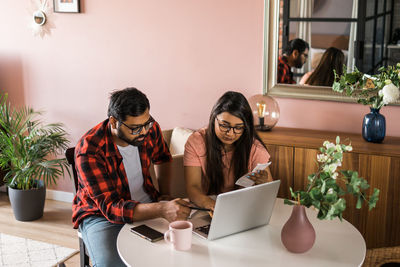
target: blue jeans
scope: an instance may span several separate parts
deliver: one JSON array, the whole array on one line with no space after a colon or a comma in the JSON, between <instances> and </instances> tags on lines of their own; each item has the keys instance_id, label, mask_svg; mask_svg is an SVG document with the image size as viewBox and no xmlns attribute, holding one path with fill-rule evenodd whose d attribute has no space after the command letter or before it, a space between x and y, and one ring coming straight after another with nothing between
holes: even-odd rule
<instances>
[{"instance_id":1,"label":"blue jeans","mask_svg":"<svg viewBox=\"0 0 400 267\"><path fill-rule=\"evenodd\" d=\"M110 223L106 218L98 216L88 216L80 223L79 228L82 234L83 239L87 248L93 267L106 267L110 266L114 267L121 266L126 266L122 261L118 253L116 243L117 238L118 234L124 225Z\"/></svg>"}]
</instances>

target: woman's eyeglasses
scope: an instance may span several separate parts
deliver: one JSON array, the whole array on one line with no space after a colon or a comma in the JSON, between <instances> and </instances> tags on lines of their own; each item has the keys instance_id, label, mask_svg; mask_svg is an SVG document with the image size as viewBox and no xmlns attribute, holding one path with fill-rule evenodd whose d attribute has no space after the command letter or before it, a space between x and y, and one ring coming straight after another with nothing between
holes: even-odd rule
<instances>
[{"instance_id":1,"label":"woman's eyeglasses","mask_svg":"<svg viewBox=\"0 0 400 267\"><path fill-rule=\"evenodd\" d=\"M152 127L155 121L151 116L149 120L149 121L144 124L131 127L125 124L124 122L120 121L119 122L129 129L131 130L131 134L134 135L135 135L139 134L142 130L144 127L145 131L147 131Z\"/></svg>"},{"instance_id":2,"label":"woman's eyeglasses","mask_svg":"<svg viewBox=\"0 0 400 267\"><path fill-rule=\"evenodd\" d=\"M243 132L245 128L244 126L231 126L227 124L224 124L224 122L222 122L216 117L218 124L220 130L225 133L229 133L232 128L235 134L239 134L243 133Z\"/></svg>"}]
</instances>

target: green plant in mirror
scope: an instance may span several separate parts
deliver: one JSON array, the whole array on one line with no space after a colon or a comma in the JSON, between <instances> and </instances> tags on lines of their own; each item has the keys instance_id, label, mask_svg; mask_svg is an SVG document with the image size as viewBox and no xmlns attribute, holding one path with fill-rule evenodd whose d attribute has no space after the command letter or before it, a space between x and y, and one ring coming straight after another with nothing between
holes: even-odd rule
<instances>
[{"instance_id":1,"label":"green plant in mirror","mask_svg":"<svg viewBox=\"0 0 400 267\"><path fill-rule=\"evenodd\" d=\"M379 109L383 106L395 102L399 97L400 93L399 89L400 83L400 63L396 63L398 64L395 66L382 67L378 69L379 73L375 75L370 75L364 74L356 69L352 72L347 72L345 65L344 68L344 74L339 76L334 70L335 80L332 86L333 91L344 93L348 96L356 98L358 103L371 106L372 108Z\"/></svg>"},{"instance_id":2,"label":"green plant in mirror","mask_svg":"<svg viewBox=\"0 0 400 267\"><path fill-rule=\"evenodd\" d=\"M283 203L291 205L299 204L308 207L312 206L318 210L318 218L322 220L327 219L333 220L336 216L342 221L342 214L346 207L346 202L344 195L349 194L354 196L357 200L356 208L360 209L364 202L368 204L370 210L375 207L379 197L379 189L375 188L370 196L366 196L366 191L369 187L368 181L358 176L358 172L350 170L342 170L338 173L338 167L342 166L343 157L343 153L353 150L351 144L347 145L340 143L340 138L338 135L336 139L336 144L326 141L323 143L323 147L319 149L321 153L317 155L317 172L308 176L308 184L305 191L294 191L290 187L291 196L294 200L285 199Z\"/></svg>"},{"instance_id":3,"label":"green plant in mirror","mask_svg":"<svg viewBox=\"0 0 400 267\"><path fill-rule=\"evenodd\" d=\"M0 96L0 166L6 173L4 179L9 187L16 189L26 190L38 187L37 180L42 179L46 185L55 184L57 179L64 174L65 170L69 173L68 163L65 158L55 158L58 152L65 150L68 146L67 134L60 123L45 124L36 118L42 114L28 107L14 108L7 100L7 93Z\"/></svg>"}]
</instances>

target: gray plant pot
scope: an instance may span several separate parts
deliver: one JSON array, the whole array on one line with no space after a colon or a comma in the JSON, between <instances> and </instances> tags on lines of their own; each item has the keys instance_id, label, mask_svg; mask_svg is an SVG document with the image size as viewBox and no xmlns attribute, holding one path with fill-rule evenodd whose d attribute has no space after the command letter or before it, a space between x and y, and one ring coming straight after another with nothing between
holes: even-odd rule
<instances>
[{"instance_id":1,"label":"gray plant pot","mask_svg":"<svg viewBox=\"0 0 400 267\"><path fill-rule=\"evenodd\" d=\"M41 218L43 215L46 193L46 188L44 185L43 181L39 180L39 189L23 190L14 189L8 186L9 197L13 212L16 220L21 221L32 221Z\"/></svg>"}]
</instances>

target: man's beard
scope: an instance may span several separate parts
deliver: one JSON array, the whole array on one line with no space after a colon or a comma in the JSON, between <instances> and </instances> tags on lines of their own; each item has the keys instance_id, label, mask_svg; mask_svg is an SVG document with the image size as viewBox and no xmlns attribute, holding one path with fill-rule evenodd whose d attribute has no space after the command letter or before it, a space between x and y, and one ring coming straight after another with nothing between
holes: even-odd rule
<instances>
[{"instance_id":1,"label":"man's beard","mask_svg":"<svg viewBox=\"0 0 400 267\"><path fill-rule=\"evenodd\" d=\"M304 65L303 64L301 60L301 54L295 59L294 63L294 67L296 68L300 68Z\"/></svg>"},{"instance_id":2,"label":"man's beard","mask_svg":"<svg viewBox=\"0 0 400 267\"><path fill-rule=\"evenodd\" d=\"M118 128L117 133L118 138L129 144L133 146L139 146L143 144L144 140L144 137L146 137L146 135L140 135L133 139L132 140L128 139L120 129L121 128ZM138 139L142 138L143 136L143 140L141 140L139 141Z\"/></svg>"}]
</instances>

